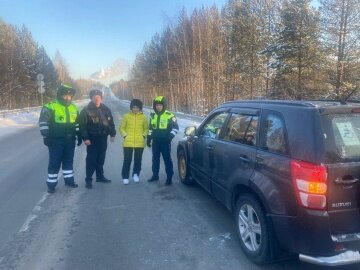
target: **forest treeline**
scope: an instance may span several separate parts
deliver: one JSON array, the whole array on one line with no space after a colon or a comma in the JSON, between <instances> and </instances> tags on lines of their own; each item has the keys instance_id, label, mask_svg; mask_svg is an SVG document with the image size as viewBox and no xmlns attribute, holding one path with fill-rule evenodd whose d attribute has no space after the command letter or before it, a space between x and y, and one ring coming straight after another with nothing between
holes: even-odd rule
<instances>
[{"instance_id":1,"label":"forest treeline","mask_svg":"<svg viewBox=\"0 0 360 270\"><path fill-rule=\"evenodd\" d=\"M313 7L310 0L230 0L220 9L216 6L195 9L189 15L184 8L166 26L161 33L156 33L137 56L128 82L122 81L111 85L112 89L124 98L139 98L150 104L154 96L163 95L168 98L170 109L202 115L207 113L218 104L228 100L261 98L278 99L339 99L354 90L359 83L360 71L360 0L318 0L319 7Z\"/></svg>"},{"instance_id":2,"label":"forest treeline","mask_svg":"<svg viewBox=\"0 0 360 270\"><path fill-rule=\"evenodd\" d=\"M39 45L33 38L30 31L24 26L19 29L13 25L7 24L0 19L0 110L14 109L41 105L41 96L38 91L37 80L37 74L44 74L45 92L43 95L43 101L46 102L56 97L56 89L62 83L70 84L77 89L76 97L80 98L87 93L89 88L96 84L93 80L81 79L74 80L69 74L68 65L58 50L52 60L48 55L43 46Z\"/></svg>"}]
</instances>

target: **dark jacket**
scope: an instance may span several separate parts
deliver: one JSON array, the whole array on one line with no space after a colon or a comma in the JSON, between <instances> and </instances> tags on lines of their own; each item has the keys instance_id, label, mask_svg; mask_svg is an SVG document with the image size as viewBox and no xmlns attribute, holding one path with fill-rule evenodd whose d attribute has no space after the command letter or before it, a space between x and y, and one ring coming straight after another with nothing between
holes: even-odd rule
<instances>
[{"instance_id":1,"label":"dark jacket","mask_svg":"<svg viewBox=\"0 0 360 270\"><path fill-rule=\"evenodd\" d=\"M83 108L79 116L80 130L81 135L84 141L92 137L106 136L110 135L111 137L115 137L116 133L115 127L112 114L109 108L102 103L98 109L92 101L87 106Z\"/></svg>"}]
</instances>

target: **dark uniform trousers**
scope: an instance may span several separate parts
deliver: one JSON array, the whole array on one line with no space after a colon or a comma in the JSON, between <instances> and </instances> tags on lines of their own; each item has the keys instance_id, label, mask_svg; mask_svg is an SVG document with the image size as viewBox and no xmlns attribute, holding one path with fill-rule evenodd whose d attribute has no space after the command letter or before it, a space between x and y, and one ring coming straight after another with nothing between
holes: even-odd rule
<instances>
[{"instance_id":1,"label":"dark uniform trousers","mask_svg":"<svg viewBox=\"0 0 360 270\"><path fill-rule=\"evenodd\" d=\"M58 172L62 166L62 171L65 183L66 184L70 184L74 183L73 160L75 148L75 137L66 137L64 138L52 138L51 143L48 148L49 150L49 158L48 173L47 186L50 188L55 188L58 182Z\"/></svg>"},{"instance_id":2,"label":"dark uniform trousers","mask_svg":"<svg viewBox=\"0 0 360 270\"><path fill-rule=\"evenodd\" d=\"M96 175L97 179L102 179L103 177L104 172L103 167L105 160L106 153L107 147L107 136L92 136L94 137L89 137L90 142L91 140L91 145L87 146L86 169L86 177L85 181L87 182L91 182L93 173L96 171Z\"/></svg>"},{"instance_id":3,"label":"dark uniform trousers","mask_svg":"<svg viewBox=\"0 0 360 270\"><path fill-rule=\"evenodd\" d=\"M165 170L168 178L171 178L173 174L173 164L171 158L171 144L169 143L164 143L153 141L152 148L152 155L153 153L152 160L152 168L153 176L159 176L160 164L160 155L161 153L165 164Z\"/></svg>"}]
</instances>

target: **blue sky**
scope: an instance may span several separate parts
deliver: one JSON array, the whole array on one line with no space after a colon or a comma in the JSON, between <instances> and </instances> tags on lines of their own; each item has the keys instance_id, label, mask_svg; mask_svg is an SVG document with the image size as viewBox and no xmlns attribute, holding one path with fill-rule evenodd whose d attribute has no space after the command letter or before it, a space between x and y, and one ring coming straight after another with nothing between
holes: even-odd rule
<instances>
[{"instance_id":1,"label":"blue sky","mask_svg":"<svg viewBox=\"0 0 360 270\"><path fill-rule=\"evenodd\" d=\"M216 5L221 8L227 0L100 0L0 0L0 18L7 23L20 27L24 24L31 32L35 41L44 46L49 56L53 58L57 49L67 61L71 75L75 78L81 77L86 78L92 73L102 68L110 66L117 58L123 58L131 64L138 52L140 52L145 42L150 40L156 32L161 32L167 21L177 15L182 6L186 7L189 13L196 7Z\"/></svg>"}]
</instances>

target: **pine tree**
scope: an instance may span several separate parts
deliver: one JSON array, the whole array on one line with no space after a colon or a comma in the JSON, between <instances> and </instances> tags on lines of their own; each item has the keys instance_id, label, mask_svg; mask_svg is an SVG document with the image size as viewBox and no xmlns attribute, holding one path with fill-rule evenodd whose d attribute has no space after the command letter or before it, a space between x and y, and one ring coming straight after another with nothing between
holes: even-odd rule
<instances>
[{"instance_id":1,"label":"pine tree","mask_svg":"<svg viewBox=\"0 0 360 270\"><path fill-rule=\"evenodd\" d=\"M355 86L360 73L360 2L357 0L320 0L321 6L322 35L326 53L328 55L327 59L328 67L328 82L333 86L331 90L337 96L342 95L346 92L351 91Z\"/></svg>"},{"instance_id":2,"label":"pine tree","mask_svg":"<svg viewBox=\"0 0 360 270\"><path fill-rule=\"evenodd\" d=\"M284 2L280 12L281 20L279 30L279 34L277 38L277 43L273 47L273 51L275 55L275 62L271 65L275 69L276 75L274 81L276 87L274 97L291 98L297 98L295 99L310 97L314 95L312 92L311 83L316 76L317 68L322 59L319 40L319 23L318 19L319 15L310 5L310 0L291 0Z\"/></svg>"}]
</instances>

